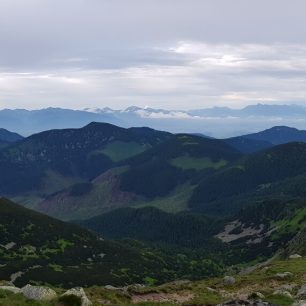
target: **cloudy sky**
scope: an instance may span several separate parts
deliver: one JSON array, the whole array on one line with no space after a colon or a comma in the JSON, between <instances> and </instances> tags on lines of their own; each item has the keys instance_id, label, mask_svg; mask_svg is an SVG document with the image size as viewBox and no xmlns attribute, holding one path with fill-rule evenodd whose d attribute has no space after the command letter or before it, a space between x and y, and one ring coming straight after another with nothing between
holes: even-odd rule
<instances>
[{"instance_id":1,"label":"cloudy sky","mask_svg":"<svg viewBox=\"0 0 306 306\"><path fill-rule=\"evenodd\" d=\"M56 106L78 109L88 107L105 107L122 108L132 105L184 109L218 106L242 107L248 104L260 103L279 104L289 103L306 104L306 0L95 0L0 0L0 108L37 108Z\"/></svg>"}]
</instances>

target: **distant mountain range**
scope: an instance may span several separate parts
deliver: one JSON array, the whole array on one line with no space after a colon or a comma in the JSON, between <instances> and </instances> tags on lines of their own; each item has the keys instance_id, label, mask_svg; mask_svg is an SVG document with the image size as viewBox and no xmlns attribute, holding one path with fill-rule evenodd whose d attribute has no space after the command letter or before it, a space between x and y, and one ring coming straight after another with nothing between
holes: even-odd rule
<instances>
[{"instance_id":1,"label":"distant mountain range","mask_svg":"<svg viewBox=\"0 0 306 306\"><path fill-rule=\"evenodd\" d=\"M115 110L108 107L99 109L100 108L86 108L83 110L90 112L102 114L120 114L124 113L137 114L143 117L152 118L160 118L164 117L172 118L203 117L241 117L250 116L273 117L300 117L306 115L306 106L300 105L274 105L259 104L255 105L250 105L240 109L234 109L227 107L216 107L183 111L185 110L171 110L148 108L150 107L143 108L135 106L131 106L123 110Z\"/></svg>"},{"instance_id":2,"label":"distant mountain range","mask_svg":"<svg viewBox=\"0 0 306 306\"><path fill-rule=\"evenodd\" d=\"M175 133L200 133L205 135L219 138L223 138L256 132L277 125L281 125L292 126L301 129L306 128L306 107L298 105L270 105L258 104L256 105L251 105L241 109L233 109L225 107L217 107L192 110L171 110L148 108L141 108L136 106L132 106L122 110L116 110L109 108L86 108L82 110L74 110L58 108L49 108L37 110L32 110L18 109L12 110L8 109L0 110L0 117L1 127L14 131L24 136L28 136L35 133L51 129L75 128L79 128L91 122L105 122L117 125L123 127L139 127L146 126Z\"/></svg>"},{"instance_id":3,"label":"distant mountain range","mask_svg":"<svg viewBox=\"0 0 306 306\"><path fill-rule=\"evenodd\" d=\"M226 107L216 107L205 109L201 109L188 111L189 114L197 116L228 117L232 116L233 117L246 117L250 116L269 117L279 117L286 118L293 117L298 118L302 117L306 115L306 106L300 105L274 105L258 104L256 105L250 105L245 107L241 109L233 109Z\"/></svg>"}]
</instances>

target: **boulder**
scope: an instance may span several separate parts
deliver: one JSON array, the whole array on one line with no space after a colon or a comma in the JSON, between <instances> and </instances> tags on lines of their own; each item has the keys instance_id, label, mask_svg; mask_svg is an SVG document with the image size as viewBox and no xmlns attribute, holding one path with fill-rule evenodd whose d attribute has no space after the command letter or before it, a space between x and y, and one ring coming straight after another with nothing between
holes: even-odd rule
<instances>
[{"instance_id":1,"label":"boulder","mask_svg":"<svg viewBox=\"0 0 306 306\"><path fill-rule=\"evenodd\" d=\"M265 273L270 269L269 267L265 267L260 270Z\"/></svg>"},{"instance_id":2,"label":"boulder","mask_svg":"<svg viewBox=\"0 0 306 306\"><path fill-rule=\"evenodd\" d=\"M81 305L84 306L92 306L92 302L90 301L86 295L86 294L83 288L79 287L75 288L73 288L65 292L62 296L73 295L79 297L81 300Z\"/></svg>"},{"instance_id":3,"label":"boulder","mask_svg":"<svg viewBox=\"0 0 306 306\"><path fill-rule=\"evenodd\" d=\"M36 300L43 301L47 301L52 300L57 298L57 295L55 291L47 287L37 286L33 286L29 284L21 288L21 292L26 298Z\"/></svg>"},{"instance_id":4,"label":"boulder","mask_svg":"<svg viewBox=\"0 0 306 306\"><path fill-rule=\"evenodd\" d=\"M297 293L297 297L301 299L306 299L306 285L303 285L298 291Z\"/></svg>"},{"instance_id":5,"label":"boulder","mask_svg":"<svg viewBox=\"0 0 306 306\"><path fill-rule=\"evenodd\" d=\"M236 281L234 277L230 276L226 276L223 278L223 283L226 285L230 285L228 286L235 284Z\"/></svg>"},{"instance_id":6,"label":"boulder","mask_svg":"<svg viewBox=\"0 0 306 306\"><path fill-rule=\"evenodd\" d=\"M118 290L122 290L122 288L115 287L111 285L105 285L104 289L105 287L105 289L114 291Z\"/></svg>"},{"instance_id":7,"label":"boulder","mask_svg":"<svg viewBox=\"0 0 306 306\"><path fill-rule=\"evenodd\" d=\"M290 292L282 289L277 289L279 290L275 290L273 293L273 295L277 295L284 296L290 298L292 298L292 296Z\"/></svg>"},{"instance_id":8,"label":"boulder","mask_svg":"<svg viewBox=\"0 0 306 306\"><path fill-rule=\"evenodd\" d=\"M284 273L279 273L275 274L275 278L279 279L280 280L288 279L289 278L293 276L294 275L290 272L282 272Z\"/></svg>"},{"instance_id":9,"label":"boulder","mask_svg":"<svg viewBox=\"0 0 306 306\"><path fill-rule=\"evenodd\" d=\"M289 258L290 259L297 259L302 258L302 256L298 254L292 254L294 255L290 255Z\"/></svg>"},{"instance_id":10,"label":"boulder","mask_svg":"<svg viewBox=\"0 0 306 306\"><path fill-rule=\"evenodd\" d=\"M291 306L306 306L306 300L302 300L294 302Z\"/></svg>"},{"instance_id":11,"label":"boulder","mask_svg":"<svg viewBox=\"0 0 306 306\"><path fill-rule=\"evenodd\" d=\"M7 250L9 250L15 247L16 245L16 243L14 242L10 242L10 243L5 244L7 245L0 245Z\"/></svg>"},{"instance_id":12,"label":"boulder","mask_svg":"<svg viewBox=\"0 0 306 306\"><path fill-rule=\"evenodd\" d=\"M218 306L276 306L272 304L267 302L264 302L260 300L236 300L224 303L217 305Z\"/></svg>"},{"instance_id":13,"label":"boulder","mask_svg":"<svg viewBox=\"0 0 306 306\"><path fill-rule=\"evenodd\" d=\"M9 291L15 294L21 293L21 289L14 286L0 286L0 290L4 290Z\"/></svg>"},{"instance_id":14,"label":"boulder","mask_svg":"<svg viewBox=\"0 0 306 306\"><path fill-rule=\"evenodd\" d=\"M277 289L282 290L283 290L291 292L297 287L297 284L293 283L291 284L285 284L281 286Z\"/></svg>"}]
</instances>

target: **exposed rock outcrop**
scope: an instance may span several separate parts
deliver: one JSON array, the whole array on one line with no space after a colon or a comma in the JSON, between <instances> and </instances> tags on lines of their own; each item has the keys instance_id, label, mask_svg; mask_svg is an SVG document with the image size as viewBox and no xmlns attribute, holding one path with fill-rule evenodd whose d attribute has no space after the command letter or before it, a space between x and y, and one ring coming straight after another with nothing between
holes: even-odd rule
<instances>
[{"instance_id":1,"label":"exposed rock outcrop","mask_svg":"<svg viewBox=\"0 0 306 306\"><path fill-rule=\"evenodd\" d=\"M217 305L218 306L273 306L275 305L267 302L264 302L260 300L256 301L252 300L236 300L224 303Z\"/></svg>"},{"instance_id":2,"label":"exposed rock outcrop","mask_svg":"<svg viewBox=\"0 0 306 306\"><path fill-rule=\"evenodd\" d=\"M305 299L306 301L306 285L304 285L298 290L297 295L297 297L300 299Z\"/></svg>"},{"instance_id":3,"label":"exposed rock outcrop","mask_svg":"<svg viewBox=\"0 0 306 306\"><path fill-rule=\"evenodd\" d=\"M284 273L279 273L275 274L275 278L281 280L287 279L293 276L294 275L290 272L282 272Z\"/></svg>"},{"instance_id":4,"label":"exposed rock outcrop","mask_svg":"<svg viewBox=\"0 0 306 306\"><path fill-rule=\"evenodd\" d=\"M75 296L79 297L81 300L81 305L84 306L92 306L92 302L90 301L86 295L86 294L83 288L79 287L75 288L73 288L65 292L62 296L74 295Z\"/></svg>"},{"instance_id":5,"label":"exposed rock outcrop","mask_svg":"<svg viewBox=\"0 0 306 306\"><path fill-rule=\"evenodd\" d=\"M231 285L235 284L236 281L234 277L230 276L225 276L223 279L224 286L225 285Z\"/></svg>"},{"instance_id":6,"label":"exposed rock outcrop","mask_svg":"<svg viewBox=\"0 0 306 306\"><path fill-rule=\"evenodd\" d=\"M284 296L290 298L292 298L292 295L289 291L281 289L277 289L279 290L275 290L273 293L273 295L277 295Z\"/></svg>"},{"instance_id":7,"label":"exposed rock outcrop","mask_svg":"<svg viewBox=\"0 0 306 306\"><path fill-rule=\"evenodd\" d=\"M306 306L306 300L302 300L294 302L291 306Z\"/></svg>"},{"instance_id":8,"label":"exposed rock outcrop","mask_svg":"<svg viewBox=\"0 0 306 306\"><path fill-rule=\"evenodd\" d=\"M46 301L52 300L57 298L57 295L55 291L54 290L47 287L38 286L34 286L27 284L29 285L27 285L20 289L21 292L26 298L35 300Z\"/></svg>"},{"instance_id":9,"label":"exposed rock outcrop","mask_svg":"<svg viewBox=\"0 0 306 306\"><path fill-rule=\"evenodd\" d=\"M289 258L290 259L297 259L302 258L302 256L298 254L292 254L294 255L290 255Z\"/></svg>"}]
</instances>

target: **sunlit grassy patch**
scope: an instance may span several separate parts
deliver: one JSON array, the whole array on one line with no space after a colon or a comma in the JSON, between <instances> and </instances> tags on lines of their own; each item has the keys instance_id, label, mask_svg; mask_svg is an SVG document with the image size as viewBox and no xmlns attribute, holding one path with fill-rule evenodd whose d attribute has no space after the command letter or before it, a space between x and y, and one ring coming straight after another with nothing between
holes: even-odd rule
<instances>
[{"instance_id":1,"label":"sunlit grassy patch","mask_svg":"<svg viewBox=\"0 0 306 306\"><path fill-rule=\"evenodd\" d=\"M191 157L187 155L186 155L171 160L171 164L179 168L186 170L190 169L201 170L209 168L218 169L225 166L228 162L222 159L218 161L214 162L209 158L205 158L207 157L201 158Z\"/></svg>"},{"instance_id":2,"label":"sunlit grassy patch","mask_svg":"<svg viewBox=\"0 0 306 306\"><path fill-rule=\"evenodd\" d=\"M141 144L134 142L130 142L116 141L107 145L102 151L102 153L109 157L112 161L117 162L124 160L130 157L134 156L143 152L150 148L150 146L146 144Z\"/></svg>"}]
</instances>

